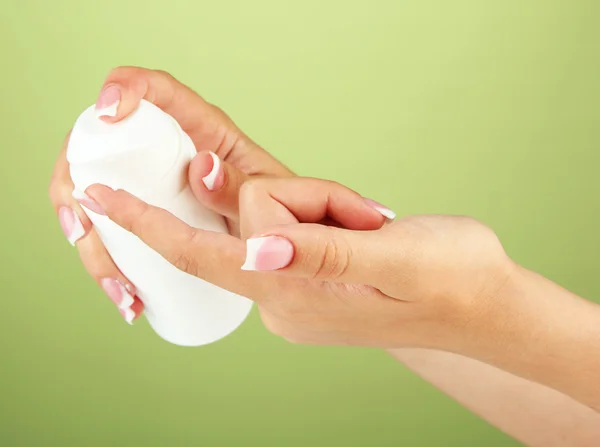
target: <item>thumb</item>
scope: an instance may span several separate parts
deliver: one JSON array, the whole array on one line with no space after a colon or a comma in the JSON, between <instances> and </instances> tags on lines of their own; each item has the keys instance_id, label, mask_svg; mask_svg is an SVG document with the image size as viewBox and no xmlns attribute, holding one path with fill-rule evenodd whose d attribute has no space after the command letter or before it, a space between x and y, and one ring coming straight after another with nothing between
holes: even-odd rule
<instances>
[{"instance_id":1,"label":"thumb","mask_svg":"<svg viewBox=\"0 0 600 447\"><path fill-rule=\"evenodd\" d=\"M301 223L329 223L349 229L366 231L381 228L385 223L387 218L394 218L395 214L390 210L346 187L337 183L320 179L296 177L294 178L264 178L245 182L240 192L239 198L240 224L241 234L244 239L257 234L264 234L265 228L270 228L274 225L287 225Z\"/></svg>"},{"instance_id":2,"label":"thumb","mask_svg":"<svg viewBox=\"0 0 600 447\"><path fill-rule=\"evenodd\" d=\"M357 284L370 285L383 291L391 289L394 282L401 276L400 272L407 267L407 251L395 233L393 224L374 231L356 231L314 224L293 224L271 228L260 236L247 239L247 247L246 260L241 269L260 271L275 271L279 274L305 278Z\"/></svg>"},{"instance_id":3,"label":"thumb","mask_svg":"<svg viewBox=\"0 0 600 447\"><path fill-rule=\"evenodd\" d=\"M140 101L144 99L152 103L174 118L185 132L189 135L198 151L207 150L215 150L223 145L224 140L223 129L228 129L230 138L234 137L250 145L250 140L243 134L226 114L216 107L206 101L194 91L164 71L147 69L139 67L119 67L112 70L105 79L96 103L96 115L105 122L114 123L123 120L138 108ZM223 156L226 151L221 151Z\"/></svg>"},{"instance_id":4,"label":"thumb","mask_svg":"<svg viewBox=\"0 0 600 447\"><path fill-rule=\"evenodd\" d=\"M141 99L146 99L176 119L186 132L196 127L204 121L213 121L218 118L215 109L192 90L166 72L138 67L119 67L110 71L103 83L96 105L96 114L108 122L116 122L125 118L137 108Z\"/></svg>"}]
</instances>

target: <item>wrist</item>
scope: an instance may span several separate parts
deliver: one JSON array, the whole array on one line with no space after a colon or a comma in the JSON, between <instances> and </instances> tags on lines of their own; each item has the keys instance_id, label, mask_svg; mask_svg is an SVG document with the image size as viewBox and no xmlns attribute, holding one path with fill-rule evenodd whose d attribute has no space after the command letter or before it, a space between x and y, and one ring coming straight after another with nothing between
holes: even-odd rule
<instances>
[{"instance_id":1,"label":"wrist","mask_svg":"<svg viewBox=\"0 0 600 447\"><path fill-rule=\"evenodd\" d=\"M466 349L466 355L496 366L520 376L543 384L563 392L598 409L600 405L597 377L600 372L600 358L597 354L600 349L600 306L577 296L538 274L516 265L497 295L488 304L488 309L477 326L476 336ZM590 390L595 388L598 392L596 397L590 397Z\"/></svg>"},{"instance_id":2,"label":"wrist","mask_svg":"<svg viewBox=\"0 0 600 447\"><path fill-rule=\"evenodd\" d=\"M455 291L449 290L445 294L451 298L447 301L452 307L444 312L446 316L444 336L438 339L439 345L433 343L422 347L447 351L466 356L472 357L488 344L498 342L497 335L501 333L507 321L511 320L507 307L507 303L512 303L518 295L516 291L522 288L525 280L522 268L503 253L502 256L497 256L484 267L482 266L463 283L463 287L457 287ZM454 314L457 318L447 318Z\"/></svg>"},{"instance_id":3,"label":"wrist","mask_svg":"<svg viewBox=\"0 0 600 447\"><path fill-rule=\"evenodd\" d=\"M517 355L528 342L535 328L539 324L535 310L537 298L529 292L535 282L542 278L511 261L511 263L504 281L494 288L494 293L489 293L479 299L479 306L471 320L472 329L469 334L471 342L466 347L464 354L475 358L493 363L499 360L510 350L514 350L513 355Z\"/></svg>"}]
</instances>

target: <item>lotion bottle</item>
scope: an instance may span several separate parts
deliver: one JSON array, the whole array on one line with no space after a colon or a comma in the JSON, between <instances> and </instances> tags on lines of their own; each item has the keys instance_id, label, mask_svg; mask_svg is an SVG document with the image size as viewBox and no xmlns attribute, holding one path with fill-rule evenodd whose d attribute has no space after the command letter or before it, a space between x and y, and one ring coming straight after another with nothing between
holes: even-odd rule
<instances>
[{"instance_id":1,"label":"lotion bottle","mask_svg":"<svg viewBox=\"0 0 600 447\"><path fill-rule=\"evenodd\" d=\"M187 178L188 166L196 151L192 141L173 118L148 101L142 100L136 111L118 123L107 123L96 117L94 105L84 111L77 120L71 133L67 154L72 179L76 189L83 191L92 184L99 183L115 189L123 189L150 204L167 210L191 226L204 230L227 233L227 227L223 218L205 208L197 201L188 184ZM245 320L251 309L252 303L249 299L232 293L179 270L133 235L103 216L83 207L116 265L136 287L138 296L144 304L146 317L155 332L169 342L183 346L199 346L217 341L232 332Z\"/></svg>"}]
</instances>

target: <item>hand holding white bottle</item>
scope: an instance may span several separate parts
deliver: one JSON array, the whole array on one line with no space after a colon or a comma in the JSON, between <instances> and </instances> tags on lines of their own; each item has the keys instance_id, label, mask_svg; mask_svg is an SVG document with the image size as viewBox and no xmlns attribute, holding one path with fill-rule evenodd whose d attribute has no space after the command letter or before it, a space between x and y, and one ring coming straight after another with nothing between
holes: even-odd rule
<instances>
[{"instance_id":1,"label":"hand holding white bottle","mask_svg":"<svg viewBox=\"0 0 600 447\"><path fill-rule=\"evenodd\" d=\"M100 183L115 189L123 189L151 204L165 209L192 226L206 230L221 232L228 231L223 218L199 205L187 183L187 168L196 151L192 142L174 119L149 102L142 100L137 110L120 122L109 124L97 118L94 105L87 109L78 119L71 134L67 154L72 179L77 189L83 191L91 184ZM196 346L213 342L227 335L243 322L251 308L252 302L178 270L134 236L116 225L107 218L89 209L84 209L117 266L136 286L138 295L143 302L148 320L156 332L166 340L179 345Z\"/></svg>"}]
</instances>

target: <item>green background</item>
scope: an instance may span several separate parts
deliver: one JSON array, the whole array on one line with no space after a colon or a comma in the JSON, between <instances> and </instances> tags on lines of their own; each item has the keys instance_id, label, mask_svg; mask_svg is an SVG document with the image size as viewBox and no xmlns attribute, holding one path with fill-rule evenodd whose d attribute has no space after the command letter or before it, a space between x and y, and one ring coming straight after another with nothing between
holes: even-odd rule
<instances>
[{"instance_id":1,"label":"green background","mask_svg":"<svg viewBox=\"0 0 600 447\"><path fill-rule=\"evenodd\" d=\"M47 197L47 185L62 139L79 112L94 101L105 74L116 65L138 65L166 70L227 111L242 129L300 174L335 179L394 208L401 215L417 213L465 213L481 219L496 229L513 258L588 298L598 297L599 192L600 4L596 0L412 1L251 1L3 0L0 6L0 199L2 203L0 277L0 446L252 446L513 446L518 444L458 406L383 353L364 349L293 346L266 332L256 313L233 335L216 344L196 349L177 348L158 339L143 320L130 328L85 273L74 250L65 242Z\"/></svg>"}]
</instances>

